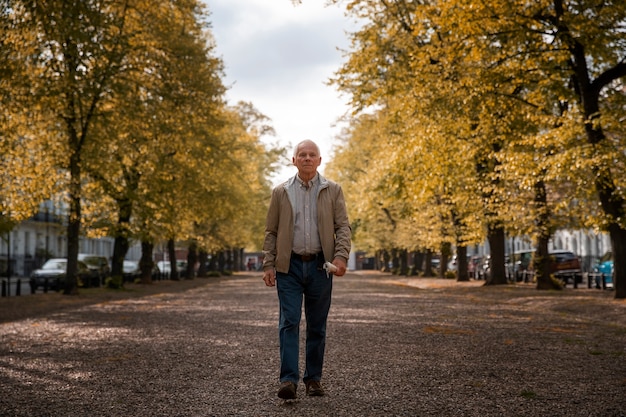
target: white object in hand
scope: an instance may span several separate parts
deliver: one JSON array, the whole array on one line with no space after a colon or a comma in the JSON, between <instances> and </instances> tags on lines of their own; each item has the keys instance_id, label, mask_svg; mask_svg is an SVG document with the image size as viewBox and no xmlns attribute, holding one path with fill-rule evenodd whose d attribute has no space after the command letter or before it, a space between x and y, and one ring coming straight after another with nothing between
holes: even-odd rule
<instances>
[{"instance_id":1,"label":"white object in hand","mask_svg":"<svg viewBox=\"0 0 626 417\"><path fill-rule=\"evenodd\" d=\"M337 272L337 267L333 264L327 261L327 262L324 263L324 268L328 273L332 273Z\"/></svg>"}]
</instances>

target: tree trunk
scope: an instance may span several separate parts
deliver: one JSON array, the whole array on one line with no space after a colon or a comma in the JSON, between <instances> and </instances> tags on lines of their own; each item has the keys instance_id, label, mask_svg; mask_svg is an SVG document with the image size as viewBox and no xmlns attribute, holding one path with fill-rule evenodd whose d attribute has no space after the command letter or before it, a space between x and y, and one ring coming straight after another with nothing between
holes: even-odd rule
<instances>
[{"instance_id":1,"label":"tree trunk","mask_svg":"<svg viewBox=\"0 0 626 417\"><path fill-rule=\"evenodd\" d=\"M217 257L217 267L220 272L224 272L225 271L226 263L226 256L223 250L222 250L218 252Z\"/></svg>"},{"instance_id":2,"label":"tree trunk","mask_svg":"<svg viewBox=\"0 0 626 417\"><path fill-rule=\"evenodd\" d=\"M77 276L81 214L81 180L80 151L73 145L69 163L70 179L69 193L70 207L67 230L67 253L68 259L66 271L66 283L63 294L68 295L78 294L78 281ZM71 143L79 143L76 134L73 130L70 134L71 139Z\"/></svg>"},{"instance_id":3,"label":"tree trunk","mask_svg":"<svg viewBox=\"0 0 626 417\"><path fill-rule=\"evenodd\" d=\"M614 263L614 269L613 284L615 292L615 298L623 299L626 298L626 230L620 227L616 224L612 224L609 231L611 241Z\"/></svg>"},{"instance_id":4,"label":"tree trunk","mask_svg":"<svg viewBox=\"0 0 626 417\"><path fill-rule=\"evenodd\" d=\"M233 271L238 272L242 270L243 262L243 255L244 249L242 248L235 248L237 249L233 249L234 259L233 267ZM245 265L244 268L245 270Z\"/></svg>"},{"instance_id":5,"label":"tree trunk","mask_svg":"<svg viewBox=\"0 0 626 417\"><path fill-rule=\"evenodd\" d=\"M407 276L409 275L408 260L408 251L405 249L401 249L399 255L399 262L400 260L399 266L400 270L399 275Z\"/></svg>"},{"instance_id":6,"label":"tree trunk","mask_svg":"<svg viewBox=\"0 0 626 417\"><path fill-rule=\"evenodd\" d=\"M195 266L197 262L197 246L195 242L192 242L189 246L188 250L187 261L187 269L185 275L185 279L190 280L195 278Z\"/></svg>"},{"instance_id":7,"label":"tree trunk","mask_svg":"<svg viewBox=\"0 0 626 417\"><path fill-rule=\"evenodd\" d=\"M384 249L382 252L382 264L383 262L382 268L382 272L387 272L391 271L389 266L391 258L390 254L388 250Z\"/></svg>"},{"instance_id":8,"label":"tree trunk","mask_svg":"<svg viewBox=\"0 0 626 417\"><path fill-rule=\"evenodd\" d=\"M485 285L498 285L507 284L507 281L505 269L505 237L504 228L500 225L490 225L488 228L488 240L490 247L491 259L490 272L486 279Z\"/></svg>"},{"instance_id":9,"label":"tree trunk","mask_svg":"<svg viewBox=\"0 0 626 417\"><path fill-rule=\"evenodd\" d=\"M452 253L452 246L450 242L443 242L441 246L441 258L439 268L439 278L445 278L446 276L448 263L451 257Z\"/></svg>"},{"instance_id":10,"label":"tree trunk","mask_svg":"<svg viewBox=\"0 0 626 417\"><path fill-rule=\"evenodd\" d=\"M142 251L141 258L139 264L141 272L141 284L152 284L152 273L154 266L153 255L154 243L146 241L142 241L141 244Z\"/></svg>"},{"instance_id":11,"label":"tree trunk","mask_svg":"<svg viewBox=\"0 0 626 417\"><path fill-rule=\"evenodd\" d=\"M419 251L414 253L414 268L416 272L420 271L424 272L424 262L425 254L421 251Z\"/></svg>"},{"instance_id":12,"label":"tree trunk","mask_svg":"<svg viewBox=\"0 0 626 417\"><path fill-rule=\"evenodd\" d=\"M469 276L467 254L467 247L462 245L457 247L457 281L470 281Z\"/></svg>"},{"instance_id":13,"label":"tree trunk","mask_svg":"<svg viewBox=\"0 0 626 417\"><path fill-rule=\"evenodd\" d=\"M432 277L433 275L432 260L432 255L433 255L431 250L427 250L424 257L424 272L423 276L426 277Z\"/></svg>"},{"instance_id":14,"label":"tree trunk","mask_svg":"<svg viewBox=\"0 0 626 417\"><path fill-rule=\"evenodd\" d=\"M198 255L199 263L198 271L197 276L201 278L203 278L207 277L208 267L208 253L204 250L200 250Z\"/></svg>"},{"instance_id":15,"label":"tree trunk","mask_svg":"<svg viewBox=\"0 0 626 417\"><path fill-rule=\"evenodd\" d=\"M391 270L392 274L399 274L399 263L400 265L399 258L400 250L396 248L391 249L391 263L392 265Z\"/></svg>"},{"instance_id":16,"label":"tree trunk","mask_svg":"<svg viewBox=\"0 0 626 417\"><path fill-rule=\"evenodd\" d=\"M170 280L180 280L178 269L177 271L177 263L175 247L175 240L172 238L170 238L167 243L168 254L170 266Z\"/></svg>"},{"instance_id":17,"label":"tree trunk","mask_svg":"<svg viewBox=\"0 0 626 417\"><path fill-rule=\"evenodd\" d=\"M594 79L589 69L588 59L585 48L575 37L564 37L565 42L571 54L570 64L572 68L573 89L583 110L584 118L584 125L588 143L594 147L607 141L601 122L602 113L599 105L602 89L606 86L626 75L626 65L622 62L612 68L608 68ZM614 286L616 298L626 298L626 230L622 224L626 212L624 206L625 202L608 167L597 165L592 168L595 185L603 211L607 220L614 258Z\"/></svg>"},{"instance_id":18,"label":"tree trunk","mask_svg":"<svg viewBox=\"0 0 626 417\"><path fill-rule=\"evenodd\" d=\"M209 261L208 271L217 271L217 256L218 256L217 252L213 252Z\"/></svg>"},{"instance_id":19,"label":"tree trunk","mask_svg":"<svg viewBox=\"0 0 626 417\"><path fill-rule=\"evenodd\" d=\"M78 294L78 280L77 276L78 260L79 246L80 224L80 220L73 219L74 215L70 214L67 228L68 232L67 253L67 268L66 277L67 275L66 283L63 294L68 295L73 295ZM70 205L76 204L80 205L80 203L75 203Z\"/></svg>"},{"instance_id":20,"label":"tree trunk","mask_svg":"<svg viewBox=\"0 0 626 417\"><path fill-rule=\"evenodd\" d=\"M234 269L233 263L234 261L234 255L233 257L234 250L231 248L226 251L225 252L226 256L225 261L226 261L224 270L227 270L232 272Z\"/></svg>"},{"instance_id":21,"label":"tree trunk","mask_svg":"<svg viewBox=\"0 0 626 417\"><path fill-rule=\"evenodd\" d=\"M534 186L534 203L537 214L536 218L537 224L537 248L533 257L532 263L537 282L536 288L541 290L550 289L558 289L562 288L552 280L550 268L550 260L548 248L549 239L552 235L550 223L551 214L547 204L547 194L544 181L539 179Z\"/></svg>"},{"instance_id":22,"label":"tree trunk","mask_svg":"<svg viewBox=\"0 0 626 417\"><path fill-rule=\"evenodd\" d=\"M624 209L624 200L620 195L616 187L612 176L609 169L594 168L595 182L602 208L609 222L608 229L611 241L614 263L614 272L613 283L615 291L615 298L626 298L626 256L626 231L620 222L621 222L626 213Z\"/></svg>"},{"instance_id":23,"label":"tree trunk","mask_svg":"<svg viewBox=\"0 0 626 417\"><path fill-rule=\"evenodd\" d=\"M540 290L558 289L562 288L553 282L550 272L550 256L548 252L548 246L549 238L543 235L541 235L538 240L537 244L537 248L533 256L532 264L537 282L536 288Z\"/></svg>"},{"instance_id":24,"label":"tree trunk","mask_svg":"<svg viewBox=\"0 0 626 417\"><path fill-rule=\"evenodd\" d=\"M113 255L111 263L111 275L114 277L123 277L123 263L126 255L129 249L128 230L128 225L130 221L132 210L132 202L128 199L117 200L118 210L118 219L115 232Z\"/></svg>"}]
</instances>

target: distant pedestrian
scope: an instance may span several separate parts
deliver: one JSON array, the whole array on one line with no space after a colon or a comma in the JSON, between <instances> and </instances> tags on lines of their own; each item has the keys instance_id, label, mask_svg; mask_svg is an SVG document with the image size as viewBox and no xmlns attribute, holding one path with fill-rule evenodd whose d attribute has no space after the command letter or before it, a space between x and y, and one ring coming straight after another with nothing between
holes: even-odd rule
<instances>
[{"instance_id":1,"label":"distant pedestrian","mask_svg":"<svg viewBox=\"0 0 626 417\"><path fill-rule=\"evenodd\" d=\"M319 148L312 140L304 140L295 147L293 162L298 171L296 175L278 186L273 191L267 216L264 245L263 278L266 285L271 287L276 286L279 300L280 382L278 397L284 399L295 399L300 376L299 365L299 333L303 299L306 319L306 367L303 377L307 396L321 396L325 394L321 384L326 338L326 327L331 301L333 275L341 276L345 274L351 246L351 232L342 187L322 176L316 171L322 162ZM324 262L331 262L330 270L324 270Z\"/></svg>"}]
</instances>

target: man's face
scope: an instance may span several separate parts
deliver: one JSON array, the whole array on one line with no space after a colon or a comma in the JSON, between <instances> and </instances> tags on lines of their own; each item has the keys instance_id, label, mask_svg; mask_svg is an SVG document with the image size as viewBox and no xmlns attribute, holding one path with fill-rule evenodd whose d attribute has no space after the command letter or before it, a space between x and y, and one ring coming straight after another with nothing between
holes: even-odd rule
<instances>
[{"instance_id":1,"label":"man's face","mask_svg":"<svg viewBox=\"0 0 626 417\"><path fill-rule=\"evenodd\" d=\"M321 157L318 152L317 147L312 143L305 143L301 144L296 155L293 159L293 163L297 168L301 178L305 180L312 179L321 163Z\"/></svg>"}]
</instances>

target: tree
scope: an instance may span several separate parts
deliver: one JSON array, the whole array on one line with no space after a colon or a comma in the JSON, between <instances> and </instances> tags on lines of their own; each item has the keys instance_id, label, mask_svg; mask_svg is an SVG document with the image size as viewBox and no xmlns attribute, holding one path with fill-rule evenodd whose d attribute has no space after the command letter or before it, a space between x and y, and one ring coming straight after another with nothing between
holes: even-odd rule
<instances>
[{"instance_id":1,"label":"tree","mask_svg":"<svg viewBox=\"0 0 626 417\"><path fill-rule=\"evenodd\" d=\"M623 180L621 166L612 161L623 159L618 138L624 135L617 122L623 115L624 96L620 91L626 71L623 24L626 13L626 6L621 2L604 2L600 5L590 1L569 3L558 1L532 4L519 1L510 1L487 5L476 5L471 2L458 2L452 13L458 23L471 18L477 24L463 26L465 39L472 39L471 49L475 54L496 47L502 57L487 68L488 73L508 77L511 88L510 98L523 104L530 115L529 119L537 128L537 138L550 139L552 143L544 147L559 151L569 138L577 138L577 144L566 148L563 156L550 157L550 162L560 168L559 159L565 159L571 164L585 164L591 147L590 171L594 178L593 185L602 209L601 215L596 217L596 211L587 212L587 217L595 216L593 223L609 231L616 260L615 274L616 298L626 298L626 260L626 230L624 222L624 197L619 185ZM589 180L569 175L580 184L588 186ZM559 173L566 176L569 170L561 169ZM606 128L612 131L611 137L604 132ZM607 165L607 155L613 160ZM582 195L570 193L571 198ZM546 130L552 134L545 135Z\"/></svg>"},{"instance_id":2,"label":"tree","mask_svg":"<svg viewBox=\"0 0 626 417\"><path fill-rule=\"evenodd\" d=\"M68 233L69 283L64 292L70 295L78 290L75 274L79 235L114 236L113 273L121 277L122 263L131 239L142 241L142 266L145 282L149 281L153 245L159 241L185 242L203 252L253 245L262 226L259 218L269 191L268 179L282 150L260 142L261 138L272 133L266 117L257 112L251 104L240 103L236 108L228 108L224 98L221 61L212 55L215 44L208 29L208 15L197 0L183 2L126 0L50 2L52 1L0 1L2 42L0 72L3 83L0 100L6 111L0 120L1 174L6 179L0 187L3 222L8 226L33 214L41 200L49 198L52 193L64 193L69 209Z\"/></svg>"},{"instance_id":3,"label":"tree","mask_svg":"<svg viewBox=\"0 0 626 417\"><path fill-rule=\"evenodd\" d=\"M13 40L20 57L28 54L15 71L25 78L14 90L21 106L36 114L44 114L42 118L47 122L45 139L55 143L64 152L54 155L55 161L68 175L67 195L69 210L67 235L68 245L67 285L64 291L65 295L77 293L77 260L82 212L81 202L83 183L84 150L93 139L92 132L94 121L103 115L107 100L115 93L114 82L124 67L124 59L131 45L128 27L134 30L138 27L127 22L132 10L128 2L114 0L101 2L73 0L64 2L44 1L6 1L5 17L11 22L7 29L8 38Z\"/></svg>"},{"instance_id":4,"label":"tree","mask_svg":"<svg viewBox=\"0 0 626 417\"><path fill-rule=\"evenodd\" d=\"M398 115L406 106L415 109L408 114L428 114L433 124L446 124L454 136L471 140L476 156L476 173L483 186L483 214L486 219L492 254L493 279L504 280L503 243L506 221L515 210L523 210L523 200L511 200L505 178L528 178L538 173L547 175L531 187L537 207L549 205L562 190L575 190L564 183L549 186L551 181L561 177L585 186L570 196L590 199L588 178L568 173L570 167L558 163L564 161L590 167L603 213L591 210L577 217L583 223L609 229L617 258L626 259L621 252L624 246L623 223L622 168L623 153L621 124L616 122L623 114L623 96L619 91L624 74L624 40L622 27L626 7L620 2L606 2L601 5L591 2L564 3L560 1L537 3L500 1L487 4L465 1L419 3L404 1L353 0L345 5L349 12L368 21L353 37L353 52L335 80L339 87L353 96L352 104L357 112L389 103L391 97L405 105L393 109ZM549 170L538 169L536 162L529 167L514 164L512 144L523 141L541 143L541 148L558 154L535 154ZM544 217L536 231L540 240L549 236L551 223ZM616 265L616 282L626 272ZM548 191L553 194L541 204L542 191ZM625 296L621 284L617 284L616 297ZM578 146L564 146L572 138L578 138ZM572 212L572 208L556 203L555 208ZM593 206L584 202L576 210ZM513 193L522 198L526 193ZM611 135L604 134L605 125Z\"/></svg>"},{"instance_id":5,"label":"tree","mask_svg":"<svg viewBox=\"0 0 626 417\"><path fill-rule=\"evenodd\" d=\"M346 65L340 70L334 82L353 97L352 103L357 112L378 106L384 106L387 127L384 131L393 133L394 141L380 151L380 155L410 155L405 162L399 164L397 156L384 163L396 178L409 177L415 185L402 196L417 214L431 213L428 222L440 225L435 234L429 234L432 249L452 241L460 245L480 238L484 224L477 212L469 211L467 202L477 202L479 193L476 181L467 182L467 176L471 174L473 167L495 167L497 155L493 152L482 153L477 151L476 143L493 141L493 135L484 133L476 127L480 111L486 112L484 102L465 83L458 84L463 68L447 65L447 60L453 61L460 53L447 42L432 42L431 37L436 24L430 24L429 8L403 2L352 2L349 8L356 15L370 19L371 23L363 26L360 32L353 34L353 42L358 52L351 55ZM504 201L494 192L501 190L497 187L482 195L486 205ZM491 210L489 219L497 224L499 211ZM471 163L474 158L488 158L487 164ZM439 153L438 148L454 150ZM502 250L501 263L503 273L504 255ZM470 223L475 228L468 233ZM418 196L430 196L424 200ZM424 189L434 192L425 194Z\"/></svg>"},{"instance_id":6,"label":"tree","mask_svg":"<svg viewBox=\"0 0 626 417\"><path fill-rule=\"evenodd\" d=\"M121 278L123 261L132 237L145 238L149 217L132 223L133 211L144 212L143 207L158 204L162 210L174 209L178 215L170 228L177 231L183 220L189 220L176 206L182 201L188 201L199 186L193 180L211 168L205 160L210 149L226 148L216 134L222 123L224 87L221 82L222 64L220 60L212 56L213 43L203 21L205 16L195 2L180 2L172 14L172 8L165 2L142 16L141 40L126 58L128 71L124 73L125 84L119 86L118 93L112 100L108 117L99 124L97 146L90 150L95 154L87 168L91 175L115 202L117 217L108 222L107 233L116 238L112 263L112 275ZM153 217L155 211L148 209L147 214ZM101 151L103 147L109 150L104 156ZM203 207L193 207L201 213ZM152 236L152 241L160 237Z\"/></svg>"},{"instance_id":7,"label":"tree","mask_svg":"<svg viewBox=\"0 0 626 417\"><path fill-rule=\"evenodd\" d=\"M583 125L587 143L593 148L611 147L611 139L606 132L618 126L617 121L623 118L624 105L624 96L619 91L626 76L626 38L624 34L623 25L626 18L626 5L622 2L605 2L599 5L593 2L583 2L579 5L567 4L560 0L554 0L552 9L535 15L537 22L552 30L559 46L563 46L568 53L565 69L569 75L572 105L579 123ZM626 218L625 200L620 175L615 171L623 173L623 166L617 166L602 160L594 160L591 169L604 216L605 227L609 231L615 262L614 284L617 298L626 298ZM612 107L614 99L621 103L621 108ZM618 135L623 136L623 130L618 128ZM581 14L589 17L580 21ZM624 154L618 150L612 154Z\"/></svg>"}]
</instances>

